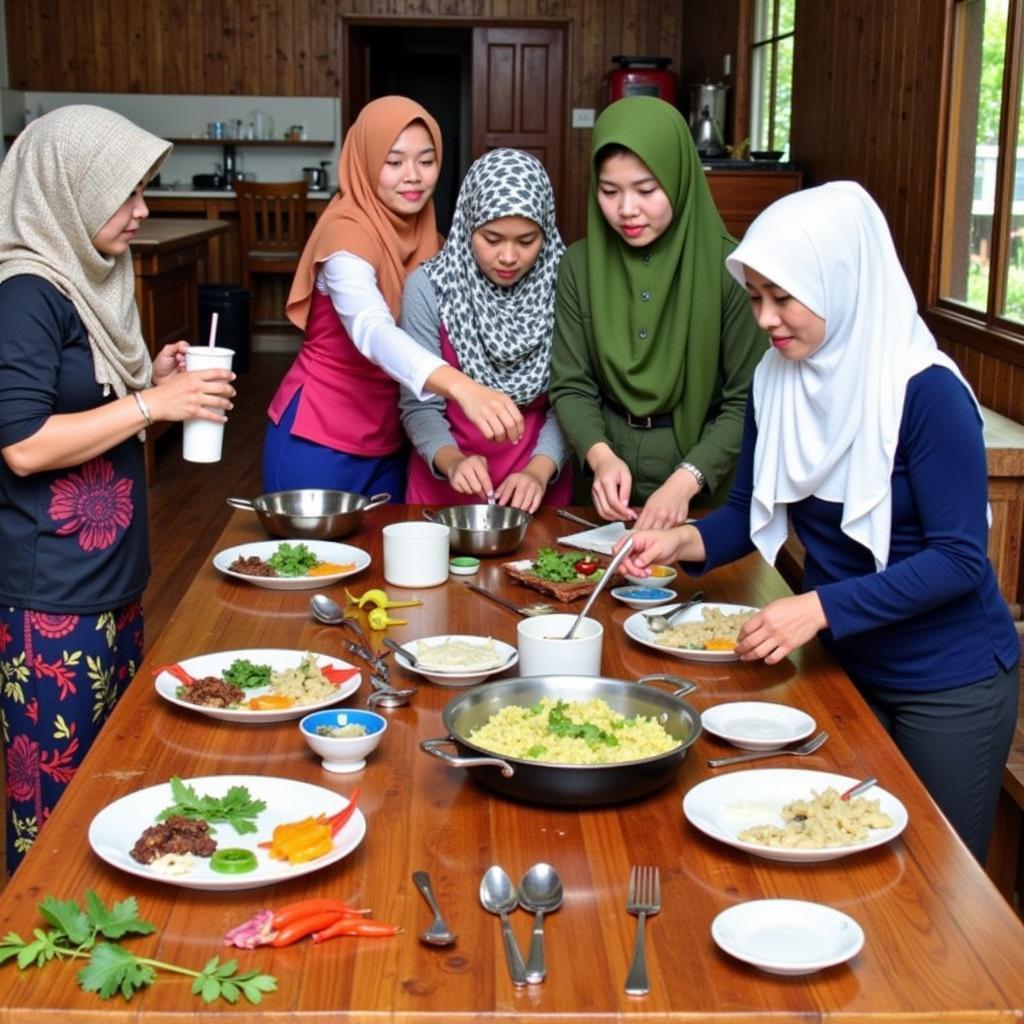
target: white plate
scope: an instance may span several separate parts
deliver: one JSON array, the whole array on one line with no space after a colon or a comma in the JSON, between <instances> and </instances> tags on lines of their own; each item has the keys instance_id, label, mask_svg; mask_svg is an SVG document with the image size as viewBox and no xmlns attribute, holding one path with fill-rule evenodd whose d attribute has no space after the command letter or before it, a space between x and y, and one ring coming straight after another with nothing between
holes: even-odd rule
<instances>
[{"instance_id":1,"label":"white plate","mask_svg":"<svg viewBox=\"0 0 1024 1024\"><path fill-rule=\"evenodd\" d=\"M678 603L654 607L631 616L624 622L623 627L628 636L639 643L662 653L688 660L702 662L723 662L739 660L734 651L712 651L677 648L657 642L658 634L653 633L648 626L645 615L667 614L680 605ZM690 622L702 621L704 608L718 608L725 614L759 611L751 606L711 602L703 602L688 609L672 625L677 626Z\"/></svg>"},{"instance_id":2,"label":"white plate","mask_svg":"<svg viewBox=\"0 0 1024 1024\"><path fill-rule=\"evenodd\" d=\"M310 704L294 705L288 708L260 711L246 708L230 709L193 704L177 696L176 691L183 684L167 671L158 674L154 682L157 693L166 700L184 709L222 720L251 724L256 723L272 723L300 718L311 712L337 704L358 690L363 679L360 673L341 683L333 694L324 699ZM257 665L269 665L274 672L297 667L306 652L286 649L251 649L212 653L194 657L177 663L192 677L221 676L236 659L246 659ZM357 667L340 659L314 652L318 665L341 669ZM270 687L245 689L246 700L272 691Z\"/></svg>"},{"instance_id":3,"label":"white plate","mask_svg":"<svg viewBox=\"0 0 1024 1024\"><path fill-rule=\"evenodd\" d=\"M252 584L262 588L280 590L295 590L314 589L332 584L366 569L371 563L371 557L363 550L346 544L317 540L293 540L289 541L268 541L243 544L220 551L214 556L213 563L216 569L233 579ZM315 576L281 577L259 577L231 571L229 567L236 558L256 556L265 561L272 557L281 543L297 544L302 543L322 562L341 564L354 563L356 567L351 571Z\"/></svg>"},{"instance_id":4,"label":"white plate","mask_svg":"<svg viewBox=\"0 0 1024 1024\"><path fill-rule=\"evenodd\" d=\"M156 823L156 816L173 802L169 782L154 786L127 795L108 805L94 817L89 827L88 838L93 851L107 863L132 875L189 889L228 891L251 889L273 884L313 872L339 861L359 845L366 833L366 820L357 808L334 839L334 848L321 858L295 865L272 859L257 844L270 838L275 826L320 814L333 815L345 808L349 801L332 790L299 781L265 776L243 775L221 775L182 780L200 795L223 796L231 786L246 786L253 799L265 800L267 807L255 819L257 831L239 835L229 823L214 824L218 848L243 848L252 850L257 856L258 868L246 874L221 874L211 869L208 858L195 857L195 870L186 876L167 876L131 858L130 851L145 829Z\"/></svg>"},{"instance_id":5,"label":"white plate","mask_svg":"<svg viewBox=\"0 0 1024 1024\"><path fill-rule=\"evenodd\" d=\"M496 638L492 638L499 656L506 660L492 668L480 670L446 672L435 669L428 670L412 666L408 659L399 653L395 653L395 660L404 669L422 675L429 680L443 686L464 687L477 683L516 664L519 656L516 648ZM484 645L489 638L476 635L440 635L402 643L415 657L418 653L419 645L424 644L429 647L451 640L465 642L469 644Z\"/></svg>"},{"instance_id":6,"label":"white plate","mask_svg":"<svg viewBox=\"0 0 1024 1024\"><path fill-rule=\"evenodd\" d=\"M711 934L718 946L726 952L769 973L787 975L806 974L847 961L860 952L864 942L864 932L855 920L844 913L819 903L789 899L761 899L735 905L721 912L711 923Z\"/></svg>"},{"instance_id":7,"label":"white plate","mask_svg":"<svg viewBox=\"0 0 1024 1024\"><path fill-rule=\"evenodd\" d=\"M738 835L746 829L761 824L774 824L782 828L781 807L795 799L809 798L831 786L841 793L862 780L833 773L799 769L762 769L735 772L710 778L693 787L684 797L682 806L685 817L698 829L714 839L762 858L792 863L830 861L885 844L900 834L908 822L907 810L900 800L880 787L873 788L866 798L879 800L880 809L893 819L895 825L886 829L873 830L868 839L861 843L822 849L795 849L770 847L739 840Z\"/></svg>"},{"instance_id":8,"label":"white plate","mask_svg":"<svg viewBox=\"0 0 1024 1024\"><path fill-rule=\"evenodd\" d=\"M661 605L675 597L675 593L667 588L651 584L644 585L634 585L626 587L617 587L611 590L611 595L616 599L633 608L649 609ZM639 597L635 595L642 591L657 591L656 597Z\"/></svg>"},{"instance_id":9,"label":"white plate","mask_svg":"<svg viewBox=\"0 0 1024 1024\"><path fill-rule=\"evenodd\" d=\"M816 725L815 720L805 712L786 705L768 702L746 701L737 701L717 705L706 709L701 716L702 725L704 729L742 749L751 750L775 750L811 735Z\"/></svg>"}]
</instances>

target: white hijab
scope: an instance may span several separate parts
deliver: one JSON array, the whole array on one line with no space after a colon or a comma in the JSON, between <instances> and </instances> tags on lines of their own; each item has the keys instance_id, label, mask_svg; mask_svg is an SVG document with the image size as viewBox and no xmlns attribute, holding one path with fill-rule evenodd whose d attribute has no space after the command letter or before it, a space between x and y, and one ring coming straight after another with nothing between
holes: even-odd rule
<instances>
[{"instance_id":1,"label":"white hijab","mask_svg":"<svg viewBox=\"0 0 1024 1024\"><path fill-rule=\"evenodd\" d=\"M771 565L788 532L787 505L813 495L843 505L841 531L870 550L879 571L888 564L891 526L891 480L908 380L930 365L946 366L970 389L954 362L941 351L920 316L882 213L867 192L854 182L836 182L790 195L773 204L756 219L725 264L735 279L744 285L744 266L753 268L825 320L825 340L819 349L802 361L788 361L773 349L766 353L755 372L752 390L758 433L754 456L750 526L752 541Z\"/></svg>"}]
</instances>

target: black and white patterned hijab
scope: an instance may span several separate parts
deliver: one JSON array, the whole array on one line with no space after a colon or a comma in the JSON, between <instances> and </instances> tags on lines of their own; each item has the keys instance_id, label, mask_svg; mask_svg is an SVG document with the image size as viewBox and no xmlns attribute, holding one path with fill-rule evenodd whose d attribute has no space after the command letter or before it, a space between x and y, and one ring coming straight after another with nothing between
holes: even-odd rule
<instances>
[{"instance_id":1,"label":"black and white patterned hijab","mask_svg":"<svg viewBox=\"0 0 1024 1024\"><path fill-rule=\"evenodd\" d=\"M459 360L461 370L477 382L508 394L520 407L528 404L548 388L557 268L565 247L556 227L553 189L542 163L531 155L517 149L491 150L472 164L461 186L449 236L442 250L422 266L434 289L440 315ZM529 272L509 288L496 285L480 270L472 251L472 233L493 220L511 216L525 217L538 224L544 235L538 258Z\"/></svg>"}]
</instances>

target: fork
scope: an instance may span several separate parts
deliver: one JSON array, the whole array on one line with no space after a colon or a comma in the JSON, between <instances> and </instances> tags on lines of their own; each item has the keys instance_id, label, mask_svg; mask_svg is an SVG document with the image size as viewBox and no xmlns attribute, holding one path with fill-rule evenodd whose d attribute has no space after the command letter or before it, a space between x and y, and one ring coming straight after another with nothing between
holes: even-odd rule
<instances>
[{"instance_id":1,"label":"fork","mask_svg":"<svg viewBox=\"0 0 1024 1024\"><path fill-rule=\"evenodd\" d=\"M719 767L763 758L783 755L806 756L816 751L829 737L828 731L822 731L799 746L767 751L758 751L729 757L708 759L706 764L710 767Z\"/></svg>"},{"instance_id":2,"label":"fork","mask_svg":"<svg viewBox=\"0 0 1024 1024\"><path fill-rule=\"evenodd\" d=\"M638 920L632 961L625 985L626 993L632 995L646 995L650 990L645 955L645 921L647 916L659 913L661 906L659 868L652 866L632 866L627 896L626 908L629 913L637 915Z\"/></svg>"}]
</instances>

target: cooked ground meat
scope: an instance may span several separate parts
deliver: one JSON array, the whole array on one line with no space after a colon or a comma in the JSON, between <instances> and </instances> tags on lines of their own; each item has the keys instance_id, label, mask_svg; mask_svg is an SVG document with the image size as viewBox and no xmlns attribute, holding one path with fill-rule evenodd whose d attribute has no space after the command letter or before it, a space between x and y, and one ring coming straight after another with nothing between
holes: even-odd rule
<instances>
[{"instance_id":1,"label":"cooked ground meat","mask_svg":"<svg viewBox=\"0 0 1024 1024\"><path fill-rule=\"evenodd\" d=\"M233 572L260 577L277 577L277 573L268 563L256 556L243 557L239 556L229 566L229 570Z\"/></svg>"},{"instance_id":2,"label":"cooked ground meat","mask_svg":"<svg viewBox=\"0 0 1024 1024\"><path fill-rule=\"evenodd\" d=\"M186 701L198 705L221 708L227 708L236 706L242 703L245 699L244 691L239 687L226 682L220 678L211 676L198 679L190 686L182 686L178 692L179 696Z\"/></svg>"},{"instance_id":3,"label":"cooked ground meat","mask_svg":"<svg viewBox=\"0 0 1024 1024\"><path fill-rule=\"evenodd\" d=\"M130 852L131 857L140 863L149 864L163 855L170 853L181 854L189 852L197 856L210 857L216 851L217 843L208 833L208 825L206 821L189 819L176 814L164 822L146 828Z\"/></svg>"}]
</instances>

